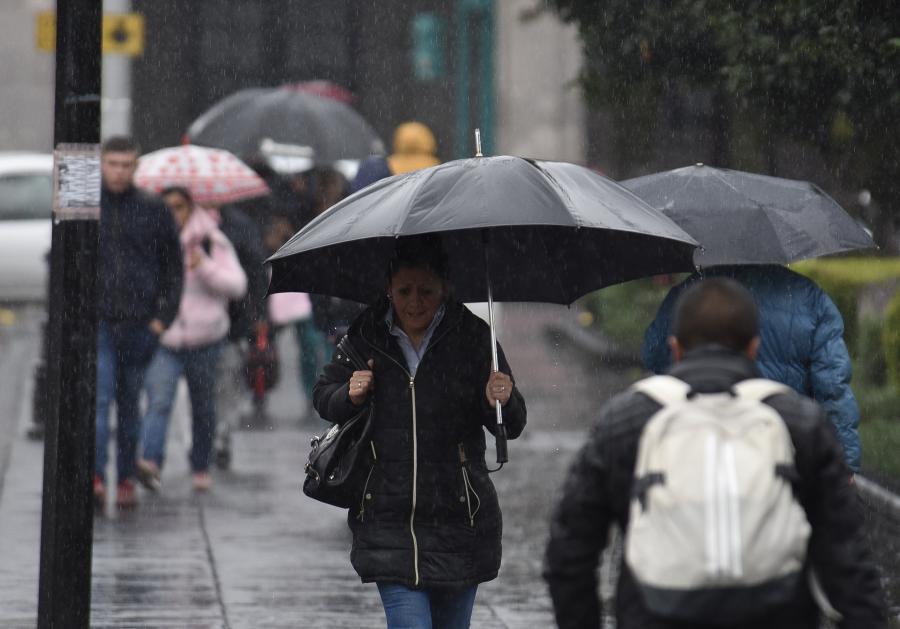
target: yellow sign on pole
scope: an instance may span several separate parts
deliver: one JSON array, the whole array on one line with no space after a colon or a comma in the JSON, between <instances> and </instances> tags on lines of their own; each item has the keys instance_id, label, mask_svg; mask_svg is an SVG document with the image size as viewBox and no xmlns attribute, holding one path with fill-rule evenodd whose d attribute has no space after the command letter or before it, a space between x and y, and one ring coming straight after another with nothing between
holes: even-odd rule
<instances>
[{"instance_id":1,"label":"yellow sign on pole","mask_svg":"<svg viewBox=\"0 0 900 629\"><path fill-rule=\"evenodd\" d=\"M102 53L107 54L120 54L132 56L139 56L143 53L145 37L144 16L133 12L126 14L104 14L102 26ZM56 15L54 11L45 11L37 13L36 36L37 49L53 53L56 43Z\"/></svg>"},{"instance_id":2,"label":"yellow sign on pole","mask_svg":"<svg viewBox=\"0 0 900 629\"><path fill-rule=\"evenodd\" d=\"M37 48L42 51L51 52L55 51L56 41L56 15L54 11L42 11L37 14L37 26L36 30Z\"/></svg>"},{"instance_id":3,"label":"yellow sign on pole","mask_svg":"<svg viewBox=\"0 0 900 629\"><path fill-rule=\"evenodd\" d=\"M133 12L128 14L104 14L103 19L103 53L123 54L131 56L139 56L143 53L144 45L144 16Z\"/></svg>"}]
</instances>

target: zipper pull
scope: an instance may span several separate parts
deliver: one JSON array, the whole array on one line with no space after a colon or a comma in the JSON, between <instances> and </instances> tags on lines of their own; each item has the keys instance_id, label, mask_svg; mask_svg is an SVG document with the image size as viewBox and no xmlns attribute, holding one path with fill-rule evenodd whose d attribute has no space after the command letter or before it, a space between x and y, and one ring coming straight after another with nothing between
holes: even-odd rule
<instances>
[{"instance_id":1,"label":"zipper pull","mask_svg":"<svg viewBox=\"0 0 900 629\"><path fill-rule=\"evenodd\" d=\"M411 377L409 381L409 387L411 390L414 389L414 377Z\"/></svg>"}]
</instances>

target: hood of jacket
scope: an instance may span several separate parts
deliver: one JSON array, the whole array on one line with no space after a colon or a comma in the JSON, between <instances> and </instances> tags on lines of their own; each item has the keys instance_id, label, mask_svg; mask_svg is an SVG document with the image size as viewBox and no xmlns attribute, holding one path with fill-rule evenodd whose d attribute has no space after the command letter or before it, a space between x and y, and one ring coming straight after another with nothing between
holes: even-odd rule
<instances>
[{"instance_id":1,"label":"hood of jacket","mask_svg":"<svg viewBox=\"0 0 900 629\"><path fill-rule=\"evenodd\" d=\"M398 126L394 133L393 152L387 159L390 170L394 174L398 174L410 172L439 164L440 160L436 156L437 145L434 135L426 125L418 122L407 122Z\"/></svg>"},{"instance_id":2,"label":"hood of jacket","mask_svg":"<svg viewBox=\"0 0 900 629\"><path fill-rule=\"evenodd\" d=\"M246 292L247 280L231 244L218 228L213 217L202 208L196 206L180 234L184 260L184 283L177 318L161 337L162 344L173 349L191 348L205 346L221 340L227 335L230 323L228 307L230 299L240 299ZM202 261L191 269L191 263L197 252L202 252ZM204 252L204 241L209 244L209 253Z\"/></svg>"}]
</instances>

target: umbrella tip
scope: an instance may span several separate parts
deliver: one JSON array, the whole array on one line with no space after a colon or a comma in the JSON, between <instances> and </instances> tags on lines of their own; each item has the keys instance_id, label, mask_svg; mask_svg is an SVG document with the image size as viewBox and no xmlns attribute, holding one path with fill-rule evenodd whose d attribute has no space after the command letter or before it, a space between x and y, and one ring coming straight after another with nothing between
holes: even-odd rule
<instances>
[{"instance_id":1,"label":"umbrella tip","mask_svg":"<svg viewBox=\"0 0 900 629\"><path fill-rule=\"evenodd\" d=\"M475 132L476 153L475 157L483 157L482 150L481 139L481 135L480 128L475 128L474 134Z\"/></svg>"}]
</instances>

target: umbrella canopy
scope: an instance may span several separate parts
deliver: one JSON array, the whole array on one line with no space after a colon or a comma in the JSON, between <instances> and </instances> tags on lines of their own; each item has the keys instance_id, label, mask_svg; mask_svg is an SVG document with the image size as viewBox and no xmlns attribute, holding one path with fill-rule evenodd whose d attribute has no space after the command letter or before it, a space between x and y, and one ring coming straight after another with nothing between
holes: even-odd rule
<instances>
[{"instance_id":1,"label":"umbrella canopy","mask_svg":"<svg viewBox=\"0 0 900 629\"><path fill-rule=\"evenodd\" d=\"M382 141L364 118L341 99L324 95L306 84L276 88L252 88L238 91L215 104L191 124L185 137L194 144L224 148L247 160L265 159L277 170L284 172L300 172L316 165L329 165L348 160L361 160L371 155L385 153Z\"/></svg>"},{"instance_id":2,"label":"umbrella canopy","mask_svg":"<svg viewBox=\"0 0 900 629\"><path fill-rule=\"evenodd\" d=\"M802 259L876 246L870 236L834 200L813 183L697 165L626 180L621 184L677 223L701 244L693 259L698 266L729 264L785 264Z\"/></svg>"},{"instance_id":3,"label":"umbrella canopy","mask_svg":"<svg viewBox=\"0 0 900 629\"><path fill-rule=\"evenodd\" d=\"M251 169L228 151L190 145L166 148L143 155L140 159L135 174L136 186L158 193L169 186L180 186L188 189L195 201L201 205L217 205L267 195L270 191L264 180Z\"/></svg>"},{"instance_id":4,"label":"umbrella canopy","mask_svg":"<svg viewBox=\"0 0 900 629\"><path fill-rule=\"evenodd\" d=\"M272 265L271 293L290 291L320 293L371 303L384 293L388 263L395 253L397 237L437 234L447 258L448 276L456 297L463 301L484 301L488 296L488 267L495 301L537 301L568 304L586 293L611 284L658 273L693 270L691 259L696 242L674 223L611 180L585 168L569 163L531 160L507 155L458 160L380 181L343 200L308 224L270 258Z\"/></svg>"}]
</instances>

